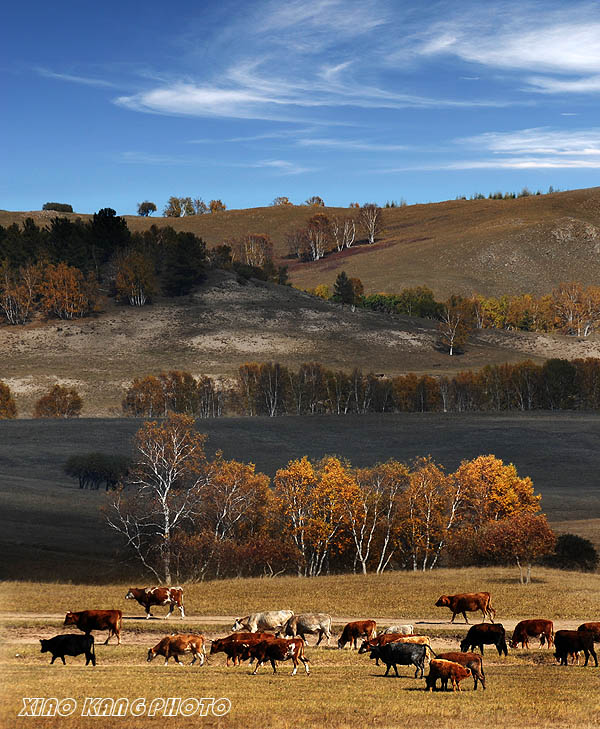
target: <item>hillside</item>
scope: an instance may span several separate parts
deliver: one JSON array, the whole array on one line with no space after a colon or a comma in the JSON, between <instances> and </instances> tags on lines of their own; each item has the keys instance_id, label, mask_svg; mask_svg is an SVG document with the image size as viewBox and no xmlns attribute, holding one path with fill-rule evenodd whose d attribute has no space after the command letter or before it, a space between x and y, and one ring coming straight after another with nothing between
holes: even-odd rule
<instances>
[{"instance_id":1,"label":"hillside","mask_svg":"<svg viewBox=\"0 0 600 729\"><path fill-rule=\"evenodd\" d=\"M489 363L514 362L530 359L540 362L549 357L600 357L600 339L582 341L558 335L481 330L475 334L463 355L451 357L436 348L436 324L430 320L391 316L358 309L354 312L295 289L257 282L241 285L233 274L213 270L205 283L187 298L163 300L142 308L116 305L112 299L104 300L104 311L93 317L69 322L39 319L25 326L0 326L0 376L15 393L20 416L31 415L38 396L56 382L78 388L84 399L83 416L118 415L124 389L134 378L175 368L230 379L242 363L250 361L277 361L295 369L303 362L318 361L330 369L350 371L355 368L392 376L408 372L443 374L482 367Z\"/></svg>"},{"instance_id":2,"label":"hillside","mask_svg":"<svg viewBox=\"0 0 600 729\"><path fill-rule=\"evenodd\" d=\"M322 283L332 284L340 270L361 279L367 292L396 292L407 286L428 285L441 300L451 293L497 295L530 292L538 295L550 292L561 281L576 280L586 284L597 284L600 278L600 187L506 200L451 201L382 210L384 231L375 246L359 245L315 263L300 263L288 257L285 240L286 234L302 227L315 212L324 212L329 216L356 216L358 211L345 208L268 207L181 218L142 218L128 215L127 220L131 230L143 230L152 225L172 225L175 229L192 231L203 238L210 247L248 232L269 234L273 241L278 261L289 265L292 282L302 289ZM0 212L0 225L21 222L30 215L40 224L47 223L53 212Z\"/></svg>"}]
</instances>

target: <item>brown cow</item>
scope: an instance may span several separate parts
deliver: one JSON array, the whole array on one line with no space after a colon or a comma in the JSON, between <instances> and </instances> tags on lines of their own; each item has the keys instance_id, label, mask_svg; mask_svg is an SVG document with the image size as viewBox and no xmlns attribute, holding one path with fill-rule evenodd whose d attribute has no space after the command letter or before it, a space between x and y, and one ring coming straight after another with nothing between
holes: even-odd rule
<instances>
[{"instance_id":1,"label":"brown cow","mask_svg":"<svg viewBox=\"0 0 600 729\"><path fill-rule=\"evenodd\" d=\"M305 642L301 637L287 639L281 639L277 638L269 640L264 640L254 644L255 645L247 644L249 658L258 660L252 675L256 675L259 667L268 660L271 663L274 673L276 673L276 661L292 660L294 666L291 676L296 675L299 661L303 662L306 673L310 673L308 660L304 654L304 648Z\"/></svg>"},{"instance_id":2,"label":"brown cow","mask_svg":"<svg viewBox=\"0 0 600 729\"><path fill-rule=\"evenodd\" d=\"M107 645L111 636L116 635L119 644L121 643L122 611L118 610L86 610L77 612L67 612L63 625L75 625L78 629L87 634L90 634L92 630L108 630L108 636L103 645Z\"/></svg>"},{"instance_id":3,"label":"brown cow","mask_svg":"<svg viewBox=\"0 0 600 729\"><path fill-rule=\"evenodd\" d=\"M465 653L461 652L445 652L437 655L437 658L455 662L469 668L474 679L474 690L477 690L478 681L480 681L484 690L485 690L485 676L482 663L482 657L475 653L469 652Z\"/></svg>"},{"instance_id":4,"label":"brown cow","mask_svg":"<svg viewBox=\"0 0 600 729\"><path fill-rule=\"evenodd\" d=\"M235 633L224 638L213 640L211 645L210 654L212 655L223 651L226 655L226 665L229 666L230 660L233 660L233 665L240 665L241 661L248 659L248 649L246 644L252 644L267 640L275 639L273 635L269 633L255 633L242 632Z\"/></svg>"},{"instance_id":5,"label":"brown cow","mask_svg":"<svg viewBox=\"0 0 600 729\"><path fill-rule=\"evenodd\" d=\"M180 611L182 620L185 616L183 602L183 589L180 587L155 587L151 588L130 588L124 599L134 599L145 608L147 620L151 617L151 606L156 605L163 606L169 604L169 610L164 619L168 619L171 615L176 605Z\"/></svg>"},{"instance_id":6,"label":"brown cow","mask_svg":"<svg viewBox=\"0 0 600 729\"><path fill-rule=\"evenodd\" d=\"M203 635L191 634L174 634L162 638L160 642L148 651L147 661L151 662L157 654L165 657L165 666L171 656L179 666L184 664L178 659L182 655L188 652L192 653L193 659L190 665L194 665L198 658L201 666L204 664L206 651L205 648L205 639Z\"/></svg>"},{"instance_id":7,"label":"brown cow","mask_svg":"<svg viewBox=\"0 0 600 729\"><path fill-rule=\"evenodd\" d=\"M483 623L488 615L493 624L496 613L495 609L491 605L491 597L489 592L480 592L478 593L462 593L454 595L442 595L435 604L436 607L447 607L453 612L451 623L453 623L456 615L462 613L466 623L469 622L466 615L467 611L471 612L480 610L483 615Z\"/></svg>"},{"instance_id":8,"label":"brown cow","mask_svg":"<svg viewBox=\"0 0 600 729\"><path fill-rule=\"evenodd\" d=\"M554 633L553 621L546 619L528 619L519 622L514 629L511 644L511 648L517 648L520 642L524 649L529 649L529 637L540 637L540 646L543 646L546 642L549 649L553 645Z\"/></svg>"},{"instance_id":9,"label":"brown cow","mask_svg":"<svg viewBox=\"0 0 600 729\"><path fill-rule=\"evenodd\" d=\"M453 692L458 688L461 692L460 681L472 674L470 669L458 663L451 661L437 658L431 661L429 673L426 678L426 688L431 692L435 687L438 679L440 679L442 690L447 690L448 680L451 680Z\"/></svg>"},{"instance_id":10,"label":"brown cow","mask_svg":"<svg viewBox=\"0 0 600 729\"><path fill-rule=\"evenodd\" d=\"M590 632L593 634L593 638L594 642L600 642L600 622L586 622L579 626L577 630Z\"/></svg>"},{"instance_id":11,"label":"brown cow","mask_svg":"<svg viewBox=\"0 0 600 729\"><path fill-rule=\"evenodd\" d=\"M590 631L558 630L555 635L555 659L562 665L568 665L568 657L583 651L585 656L585 666L588 665L590 654L594 658L595 666L598 667L598 659L594 649L594 634ZM579 663L579 658L577 654L577 660Z\"/></svg>"},{"instance_id":12,"label":"brown cow","mask_svg":"<svg viewBox=\"0 0 600 729\"><path fill-rule=\"evenodd\" d=\"M346 624L338 641L338 648L343 649L347 643L351 643L351 650L357 648L357 644L358 638L363 637L369 640L376 637L376 622L372 620L363 620L361 621L356 621Z\"/></svg>"}]
</instances>

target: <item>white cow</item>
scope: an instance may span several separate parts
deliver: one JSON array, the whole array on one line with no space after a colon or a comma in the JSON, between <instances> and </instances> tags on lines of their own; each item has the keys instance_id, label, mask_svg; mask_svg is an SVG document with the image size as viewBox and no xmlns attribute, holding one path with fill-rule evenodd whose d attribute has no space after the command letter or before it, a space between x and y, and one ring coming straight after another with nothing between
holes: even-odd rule
<instances>
[{"instance_id":1,"label":"white cow","mask_svg":"<svg viewBox=\"0 0 600 729\"><path fill-rule=\"evenodd\" d=\"M244 617L237 618L233 626L232 631L238 631L243 630L253 633L261 631L273 631L277 632L281 630L283 626L294 614L292 610L281 610L279 611L271 611L254 613Z\"/></svg>"},{"instance_id":2,"label":"white cow","mask_svg":"<svg viewBox=\"0 0 600 729\"><path fill-rule=\"evenodd\" d=\"M323 638L326 637L328 645L331 637L331 627L332 619L330 614L311 613L307 614L294 615L288 619L284 626L282 631L284 636L289 636L294 637L299 636L306 640L306 634L315 634L319 636L316 645L319 645Z\"/></svg>"},{"instance_id":3,"label":"white cow","mask_svg":"<svg viewBox=\"0 0 600 729\"><path fill-rule=\"evenodd\" d=\"M393 625L386 628L379 633L382 634L390 634L392 633L396 634L409 635L413 635L414 633L413 625L409 624L403 625Z\"/></svg>"}]
</instances>

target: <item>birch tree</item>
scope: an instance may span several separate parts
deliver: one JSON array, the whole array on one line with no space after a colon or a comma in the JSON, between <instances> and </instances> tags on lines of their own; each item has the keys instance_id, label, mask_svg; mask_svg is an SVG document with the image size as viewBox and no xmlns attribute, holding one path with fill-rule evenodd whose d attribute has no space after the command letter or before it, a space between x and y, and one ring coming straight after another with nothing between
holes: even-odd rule
<instances>
[{"instance_id":1,"label":"birch tree","mask_svg":"<svg viewBox=\"0 0 600 729\"><path fill-rule=\"evenodd\" d=\"M172 414L162 423L146 422L135 436L136 463L132 469L127 483L119 488L108 510L107 519L109 525L125 537L127 545L146 568L167 585L171 583L173 552L172 545L173 537L187 525L193 525L199 518L208 472L204 450L205 436L196 432L193 417Z\"/></svg>"}]
</instances>

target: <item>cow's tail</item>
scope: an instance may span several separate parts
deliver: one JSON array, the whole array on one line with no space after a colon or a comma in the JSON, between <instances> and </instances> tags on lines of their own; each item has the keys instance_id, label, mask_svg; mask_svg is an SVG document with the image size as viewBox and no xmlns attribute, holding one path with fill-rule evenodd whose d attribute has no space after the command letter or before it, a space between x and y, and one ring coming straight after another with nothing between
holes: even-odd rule
<instances>
[{"instance_id":1,"label":"cow's tail","mask_svg":"<svg viewBox=\"0 0 600 729\"><path fill-rule=\"evenodd\" d=\"M434 658L437 658L437 654L433 650L430 645L426 644L423 644L431 653Z\"/></svg>"}]
</instances>

